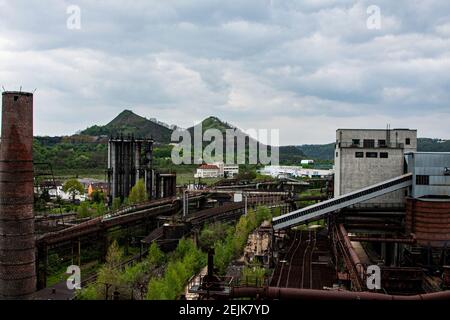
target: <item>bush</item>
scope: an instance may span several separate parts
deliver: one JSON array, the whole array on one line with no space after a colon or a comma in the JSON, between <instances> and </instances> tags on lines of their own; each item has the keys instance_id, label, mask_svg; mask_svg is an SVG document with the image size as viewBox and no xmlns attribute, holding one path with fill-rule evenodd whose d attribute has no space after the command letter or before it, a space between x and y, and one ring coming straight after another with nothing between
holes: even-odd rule
<instances>
[{"instance_id":1,"label":"bush","mask_svg":"<svg viewBox=\"0 0 450 320\"><path fill-rule=\"evenodd\" d=\"M261 286L264 284L265 274L266 276L266 271L265 269L258 266L253 266L255 267L245 267L242 272L241 281L247 285Z\"/></svg>"},{"instance_id":2,"label":"bush","mask_svg":"<svg viewBox=\"0 0 450 320\"><path fill-rule=\"evenodd\" d=\"M165 260L165 256L163 252L161 251L156 243L157 242L153 242L149 249L147 260L148 262L151 267L155 267L159 266L163 264Z\"/></svg>"},{"instance_id":3,"label":"bush","mask_svg":"<svg viewBox=\"0 0 450 320\"><path fill-rule=\"evenodd\" d=\"M230 232L233 232L233 227L223 223L213 223L215 224L208 225L204 228L200 234L199 239L199 244L202 249L206 250L214 246L217 241L225 239Z\"/></svg>"},{"instance_id":4,"label":"bush","mask_svg":"<svg viewBox=\"0 0 450 320\"><path fill-rule=\"evenodd\" d=\"M177 248L170 260L164 275L161 279L152 279L149 283L147 297L148 300L174 300L182 293L187 282L192 275L198 273L206 263L206 256L202 251L197 248L192 240L181 239Z\"/></svg>"},{"instance_id":5,"label":"bush","mask_svg":"<svg viewBox=\"0 0 450 320\"><path fill-rule=\"evenodd\" d=\"M77 210L79 218L87 218L91 216L90 207L89 209L89 204L86 202L82 202L78 208Z\"/></svg>"},{"instance_id":6,"label":"bush","mask_svg":"<svg viewBox=\"0 0 450 320\"><path fill-rule=\"evenodd\" d=\"M148 195L146 189L145 183L143 179L140 179L132 189L128 198L129 204L138 204L144 202L148 200Z\"/></svg>"},{"instance_id":7,"label":"bush","mask_svg":"<svg viewBox=\"0 0 450 320\"><path fill-rule=\"evenodd\" d=\"M265 207L260 207L255 211L250 209L247 215L240 218L233 231L229 234L225 240L215 242L215 252L214 263L220 275L225 274L228 266L232 260L241 256L249 237L250 233L254 231L263 221L271 219L271 213L269 209Z\"/></svg>"}]
</instances>

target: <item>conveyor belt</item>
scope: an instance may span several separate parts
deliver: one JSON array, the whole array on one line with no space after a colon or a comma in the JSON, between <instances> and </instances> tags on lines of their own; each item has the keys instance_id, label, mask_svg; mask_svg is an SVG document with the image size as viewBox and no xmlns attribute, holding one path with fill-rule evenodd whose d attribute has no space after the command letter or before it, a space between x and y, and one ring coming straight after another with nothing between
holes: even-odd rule
<instances>
[{"instance_id":1,"label":"conveyor belt","mask_svg":"<svg viewBox=\"0 0 450 320\"><path fill-rule=\"evenodd\" d=\"M412 174L410 173L404 175L346 194L308 207L300 209L273 219L272 223L275 230L293 227L294 226L309 221L318 220L322 218L326 215L333 212L355 204L363 202L403 188L408 187L412 184Z\"/></svg>"}]
</instances>

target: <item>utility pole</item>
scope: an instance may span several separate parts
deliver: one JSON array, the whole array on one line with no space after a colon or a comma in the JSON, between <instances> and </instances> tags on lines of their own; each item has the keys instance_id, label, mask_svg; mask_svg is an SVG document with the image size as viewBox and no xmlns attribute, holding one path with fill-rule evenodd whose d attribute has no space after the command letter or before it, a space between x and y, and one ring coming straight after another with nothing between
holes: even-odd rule
<instances>
[{"instance_id":1,"label":"utility pole","mask_svg":"<svg viewBox=\"0 0 450 320\"><path fill-rule=\"evenodd\" d=\"M189 207L189 197L188 192L189 191L185 190L183 192L183 218L185 218L187 216Z\"/></svg>"}]
</instances>

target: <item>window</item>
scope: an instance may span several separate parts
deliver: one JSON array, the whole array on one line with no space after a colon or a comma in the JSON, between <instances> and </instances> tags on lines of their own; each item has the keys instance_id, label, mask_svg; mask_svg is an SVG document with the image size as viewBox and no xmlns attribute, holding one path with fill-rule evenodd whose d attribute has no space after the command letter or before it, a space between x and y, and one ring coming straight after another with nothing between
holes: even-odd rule
<instances>
[{"instance_id":1,"label":"window","mask_svg":"<svg viewBox=\"0 0 450 320\"><path fill-rule=\"evenodd\" d=\"M338 151L337 153L336 151L336 157L340 156L339 155Z\"/></svg>"},{"instance_id":2,"label":"window","mask_svg":"<svg viewBox=\"0 0 450 320\"><path fill-rule=\"evenodd\" d=\"M376 158L378 157L378 153L376 152L366 152L366 157L369 158Z\"/></svg>"},{"instance_id":3,"label":"window","mask_svg":"<svg viewBox=\"0 0 450 320\"><path fill-rule=\"evenodd\" d=\"M387 145L386 144L386 140L378 140L378 146L381 147L386 147Z\"/></svg>"},{"instance_id":4,"label":"window","mask_svg":"<svg viewBox=\"0 0 450 320\"><path fill-rule=\"evenodd\" d=\"M416 184L419 185L429 185L429 176L427 175L417 175L416 178Z\"/></svg>"},{"instance_id":5,"label":"window","mask_svg":"<svg viewBox=\"0 0 450 320\"><path fill-rule=\"evenodd\" d=\"M388 153L386 152L380 152L380 158L388 158Z\"/></svg>"},{"instance_id":6,"label":"window","mask_svg":"<svg viewBox=\"0 0 450 320\"><path fill-rule=\"evenodd\" d=\"M354 145L359 146L360 144L360 139L352 139L352 145Z\"/></svg>"},{"instance_id":7,"label":"window","mask_svg":"<svg viewBox=\"0 0 450 320\"><path fill-rule=\"evenodd\" d=\"M375 146L375 140L371 139L365 139L363 143L365 149L366 148L374 148Z\"/></svg>"},{"instance_id":8,"label":"window","mask_svg":"<svg viewBox=\"0 0 450 320\"><path fill-rule=\"evenodd\" d=\"M356 158L363 158L364 157L364 153L362 152L356 152L355 155Z\"/></svg>"},{"instance_id":9,"label":"window","mask_svg":"<svg viewBox=\"0 0 450 320\"><path fill-rule=\"evenodd\" d=\"M410 145L411 141L410 142L410 138L406 138L405 144L408 145Z\"/></svg>"}]
</instances>

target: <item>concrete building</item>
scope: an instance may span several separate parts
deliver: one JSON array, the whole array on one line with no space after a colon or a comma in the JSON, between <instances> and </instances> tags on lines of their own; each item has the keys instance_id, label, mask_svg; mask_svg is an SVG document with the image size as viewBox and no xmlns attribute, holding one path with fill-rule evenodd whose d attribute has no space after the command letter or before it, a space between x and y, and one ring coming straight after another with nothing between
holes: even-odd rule
<instances>
[{"instance_id":1,"label":"concrete building","mask_svg":"<svg viewBox=\"0 0 450 320\"><path fill-rule=\"evenodd\" d=\"M218 166L217 165L213 165L203 164L197 169L197 173L193 176L196 178L216 178L220 176L220 170Z\"/></svg>"},{"instance_id":2,"label":"concrete building","mask_svg":"<svg viewBox=\"0 0 450 320\"><path fill-rule=\"evenodd\" d=\"M409 152L414 152L417 148L417 130L403 129L338 129L336 133L335 166L335 197L402 175L406 171L405 164L405 154ZM369 203L389 203L398 205L404 203L405 191L398 191L367 201Z\"/></svg>"},{"instance_id":3,"label":"concrete building","mask_svg":"<svg viewBox=\"0 0 450 320\"><path fill-rule=\"evenodd\" d=\"M219 177L232 178L237 175L239 174L239 165L229 165L225 164L222 162L215 162L211 164L214 165L218 167L219 169Z\"/></svg>"}]
</instances>

